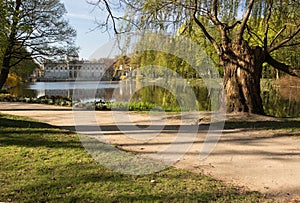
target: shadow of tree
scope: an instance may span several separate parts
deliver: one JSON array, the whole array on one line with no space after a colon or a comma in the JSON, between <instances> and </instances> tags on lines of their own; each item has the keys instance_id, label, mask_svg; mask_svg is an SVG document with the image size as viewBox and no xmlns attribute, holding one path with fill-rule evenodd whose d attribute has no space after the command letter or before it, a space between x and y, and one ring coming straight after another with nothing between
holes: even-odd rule
<instances>
[{"instance_id":1,"label":"shadow of tree","mask_svg":"<svg viewBox=\"0 0 300 203\"><path fill-rule=\"evenodd\" d=\"M0 114L0 142L1 146L16 145L26 147L38 147L42 146L54 148L68 148L81 147L81 145L77 138L77 135L70 131L58 129L48 124L32 121L25 120L21 120L17 117L4 116ZM58 137L63 135L63 138ZM45 134L51 136L44 136Z\"/></svg>"},{"instance_id":2,"label":"shadow of tree","mask_svg":"<svg viewBox=\"0 0 300 203\"><path fill-rule=\"evenodd\" d=\"M54 127L48 124L44 123L43 123L27 120L22 120L17 117L12 116L8 116L0 114L0 127L15 127L22 128L52 128Z\"/></svg>"},{"instance_id":3,"label":"shadow of tree","mask_svg":"<svg viewBox=\"0 0 300 203\"><path fill-rule=\"evenodd\" d=\"M235 188L230 187L226 187L219 182L199 174L193 174L187 171L170 169L146 176L131 176L113 172L98 164L85 152L78 140L77 135L68 131L56 129L49 125L32 121L18 120L18 117L4 116L0 114L0 156L4 159L0 159L0 175L1 179L0 196L0 200L11 202L84 202L131 202L135 201L140 202L187 202L194 201L201 202L216 201L223 202L244 200L246 202L256 201L260 194L256 193L244 193ZM150 182L153 178L156 182Z\"/></svg>"},{"instance_id":4,"label":"shadow of tree","mask_svg":"<svg viewBox=\"0 0 300 203\"><path fill-rule=\"evenodd\" d=\"M24 195L30 200L34 200L38 202L58 202L64 199L64 202L194 202L209 202L216 201L220 202L244 200L244 202L255 202L260 195L258 192L242 192L236 188L224 186L212 178L182 170L175 171L173 168L154 174L143 176L133 176L116 173L108 170L101 166L90 163L75 163L77 164L66 165L62 164L55 169L44 174L49 173L54 174L51 180L44 180L42 176L20 188L19 193L12 199L21 199ZM70 173L65 171L76 171L79 173ZM155 183L150 182L154 179Z\"/></svg>"},{"instance_id":5,"label":"shadow of tree","mask_svg":"<svg viewBox=\"0 0 300 203\"><path fill-rule=\"evenodd\" d=\"M296 128L300 129L300 120L291 120L285 119L287 120L268 121L245 121L229 120L225 122L224 130L225 129L243 129L252 130L250 129L256 130L260 130L258 129L265 130L270 130L289 129Z\"/></svg>"}]
</instances>

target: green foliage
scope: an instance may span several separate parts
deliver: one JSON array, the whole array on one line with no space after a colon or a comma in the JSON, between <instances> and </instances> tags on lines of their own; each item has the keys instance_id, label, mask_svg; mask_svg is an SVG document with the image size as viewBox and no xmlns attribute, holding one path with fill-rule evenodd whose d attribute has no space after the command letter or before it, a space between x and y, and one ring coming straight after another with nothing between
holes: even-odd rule
<instances>
[{"instance_id":1,"label":"green foliage","mask_svg":"<svg viewBox=\"0 0 300 203\"><path fill-rule=\"evenodd\" d=\"M193 1L185 0L179 2L175 1L160 0L156 1L148 0L119 0L121 7L111 7L111 13L116 11L125 13L123 22L118 31L139 30L149 30L162 31L175 34L183 34L192 38L192 40L199 43L216 64L219 64L221 50L232 49L232 45L238 41L240 37L250 46L258 46L262 47L266 54L271 54L272 57L279 61L287 64L294 68L299 68L299 48L300 36L298 31L300 15L300 2L293 0L280 0L268 1L270 0L254 1L252 6L250 0L242 0L238 1L232 0L220 0L216 1L202 0ZM280 45L275 49L270 51L270 47L273 47L285 39L289 39L287 42ZM97 5L101 8L105 9L103 1L99 1ZM194 21L196 17L203 27ZM152 57L143 57L150 62ZM219 67L219 73L223 73L223 68ZM214 41L213 46L211 38L208 40L208 34ZM107 21L100 25L107 25ZM276 64L276 69L281 69ZM249 8L249 16L246 14ZM113 20L121 20L119 17ZM143 65L143 60L139 62ZM115 17L109 16L108 19ZM233 58L228 60L234 60Z\"/></svg>"},{"instance_id":2,"label":"green foliage","mask_svg":"<svg viewBox=\"0 0 300 203\"><path fill-rule=\"evenodd\" d=\"M202 31L202 30L197 27L195 22L190 22L182 25L182 27L178 29L178 35L182 35L189 38L194 42L198 44L210 58L218 69L220 75L224 75L224 70L222 66L218 65L220 64L219 57L215 50L213 46L208 40ZM207 28L207 30L213 38L220 42L221 38L220 34L215 26L206 19L207 18L200 17L199 19Z\"/></svg>"},{"instance_id":3,"label":"green foliage","mask_svg":"<svg viewBox=\"0 0 300 203\"><path fill-rule=\"evenodd\" d=\"M74 45L74 39L76 35L76 31L69 25L67 20L63 19L66 12L64 5L58 0L54 0L50 1L46 0L5 0L1 1L0 8L1 12L0 19L1 26L0 31L0 64L3 68L1 73L0 88L1 89L7 78L7 73L13 66L20 77L24 78L33 67L33 63L32 59L38 60L47 57L60 56L66 54L73 55L77 54L77 49ZM22 61L26 61L22 64L20 64ZM19 67L14 67L19 64L20 66Z\"/></svg>"},{"instance_id":4,"label":"green foliage","mask_svg":"<svg viewBox=\"0 0 300 203\"><path fill-rule=\"evenodd\" d=\"M184 105L188 106L190 105L183 104L183 109L181 109L176 99L170 91L156 86L148 86L141 89L134 94L129 102L107 102L102 100L98 100L91 102L72 101L72 99L65 97L53 96L49 97L45 96L39 98L29 97L18 97L10 95L5 91L0 94L0 102L19 102L34 103L74 107L78 108L94 110L119 110L140 111L163 110L169 112L189 111L189 109L184 107ZM261 84L261 93L262 101L265 113L270 116L281 117L300 117L300 94L297 90L297 85L299 89L299 80L296 78L292 80L286 79L276 80L262 79ZM215 89L208 90L203 80L197 79L187 81L193 89L197 102L196 102L198 110L203 111L209 111L211 108L211 103L210 99L211 92ZM185 95L180 92L176 95L184 97L189 101L189 95ZM177 85L174 89L180 89Z\"/></svg>"},{"instance_id":5,"label":"green foliage","mask_svg":"<svg viewBox=\"0 0 300 203\"><path fill-rule=\"evenodd\" d=\"M161 109L163 111L169 112L192 111L196 109L202 111L206 111L211 109L210 99L208 96L209 92L206 87L201 80L194 81L195 84L192 84L188 87L182 85L179 80L173 83L168 89L157 86L155 84L151 85L150 84L140 89L134 93L131 97L130 101L126 102L113 102L108 104L109 109L119 110L140 111L144 111L157 110ZM193 99L185 89L191 87L191 89L194 93L197 99L196 103ZM191 106L191 104L195 104L195 106Z\"/></svg>"},{"instance_id":6,"label":"green foliage","mask_svg":"<svg viewBox=\"0 0 300 203\"><path fill-rule=\"evenodd\" d=\"M6 84L7 87L17 87L21 85L21 78L15 74L13 73L14 74L10 74L8 77Z\"/></svg>"},{"instance_id":7,"label":"green foliage","mask_svg":"<svg viewBox=\"0 0 300 203\"><path fill-rule=\"evenodd\" d=\"M150 67L144 69L142 74L143 74L148 77L158 78L159 77L165 76L166 73L163 70L166 68L173 70L175 75L172 76L174 77L178 77L175 73L179 75L183 78L199 78L199 74L197 72L192 66L182 59L179 58L171 54L158 51L148 50L149 51L138 52L134 55L131 61L132 66L135 68L146 67Z\"/></svg>"},{"instance_id":8,"label":"green foliage","mask_svg":"<svg viewBox=\"0 0 300 203\"><path fill-rule=\"evenodd\" d=\"M2 39L1 44L4 48L10 45L15 46L13 55L16 59L23 52L19 48L24 48L29 51L31 56L49 56L57 54L67 53L68 51L74 51L73 40L76 35L75 30L69 26L68 22L63 17L66 12L64 5L58 0L48 1L28 0L22 1L19 8L17 8L18 0L5 0L0 6L3 13L1 25L0 36Z\"/></svg>"},{"instance_id":9,"label":"green foliage","mask_svg":"<svg viewBox=\"0 0 300 203\"><path fill-rule=\"evenodd\" d=\"M275 1L272 9L273 15L271 15L268 25L269 26L267 40L268 45L273 45L278 43L283 40L288 36L295 32L299 25L300 13L300 1L293 1L283 0L281 1ZM265 2L261 8L258 3L253 10L254 13L253 16L248 23L249 28L245 34L245 38L251 46L264 46L264 36L266 29L266 25L267 9L268 3ZM299 69L300 57L300 48L299 44L300 40L300 36L299 34L294 37L292 41L291 46L283 46L279 49L271 53L272 56L278 60L295 68L295 69ZM263 72L263 75L274 78L276 77L276 71L270 68L271 65L265 64Z\"/></svg>"},{"instance_id":10,"label":"green foliage","mask_svg":"<svg viewBox=\"0 0 300 203\"><path fill-rule=\"evenodd\" d=\"M37 67L37 65L33 60L27 59L28 60L24 60L17 65L13 67L12 67L10 72L16 75L22 79L22 81L27 81L29 77Z\"/></svg>"},{"instance_id":11,"label":"green foliage","mask_svg":"<svg viewBox=\"0 0 300 203\"><path fill-rule=\"evenodd\" d=\"M30 103L47 104L52 105L67 106L71 107L72 105L72 99L66 97L56 96L46 97L48 96L43 96L38 98L34 97L18 97L8 94L0 94L0 102L19 102Z\"/></svg>"},{"instance_id":12,"label":"green foliage","mask_svg":"<svg viewBox=\"0 0 300 203\"><path fill-rule=\"evenodd\" d=\"M280 82L269 80L263 80L261 86L262 86L262 90L261 94L263 99L264 110L267 115L271 115L277 117L300 117L300 98L298 93L297 86L291 87L290 88L290 84L281 86Z\"/></svg>"},{"instance_id":13,"label":"green foliage","mask_svg":"<svg viewBox=\"0 0 300 203\"><path fill-rule=\"evenodd\" d=\"M10 73L20 78L21 81L18 82L24 81L27 81L29 77L37 67L38 65L34 62L33 58L27 56L29 53L24 49L26 48L22 48L23 51L21 51L24 57L24 61L23 59L20 63L18 63L10 69ZM0 46L0 67L2 67L3 62L4 52L2 51ZM16 58L12 58L12 63L15 63L18 59ZM9 86L11 85L6 85ZM3 47L2 48L3 50Z\"/></svg>"}]
</instances>

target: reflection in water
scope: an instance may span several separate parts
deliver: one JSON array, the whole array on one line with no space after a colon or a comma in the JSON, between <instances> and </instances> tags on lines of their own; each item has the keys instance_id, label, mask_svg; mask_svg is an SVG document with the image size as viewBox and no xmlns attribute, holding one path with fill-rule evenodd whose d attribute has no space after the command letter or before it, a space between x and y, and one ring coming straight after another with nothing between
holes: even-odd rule
<instances>
[{"instance_id":1,"label":"reflection in water","mask_svg":"<svg viewBox=\"0 0 300 203\"><path fill-rule=\"evenodd\" d=\"M176 95L173 94L174 90L172 90L153 85L148 86L144 87L134 93L131 99L132 102L147 102L159 106L163 107L170 106L175 108L173 109L179 109L181 105L185 109L189 109L191 104L195 102L190 100L193 99L185 90L186 87L178 85L173 87L176 89ZM192 89L194 93L197 100L195 108L201 111L207 111L211 110L210 102L209 93L206 87L202 86L193 86Z\"/></svg>"},{"instance_id":2,"label":"reflection in water","mask_svg":"<svg viewBox=\"0 0 300 203\"><path fill-rule=\"evenodd\" d=\"M80 82L39 82L18 87L11 89L11 93L17 96L39 97L44 95L51 96L58 96L73 97L74 89L85 99L95 98L98 99L102 99L106 101L120 101L122 97L130 97L130 101L144 101L155 104L158 106L163 106L167 105L176 107L178 106L178 102L170 90L159 87L154 84L153 85L145 86L137 91L136 90L136 83L132 83L128 81L114 82L115 83L107 82L99 82L95 81L87 82L82 81ZM300 90L299 87L279 86L274 86L272 81L264 81L262 84L262 89L261 93L266 115L282 117L300 117L300 98L299 94ZM192 87L196 97L199 110L210 110L210 96L213 89L208 90L205 85L197 83L197 85L193 85ZM177 82L174 87L178 93L184 96L185 86Z\"/></svg>"},{"instance_id":3,"label":"reflection in water","mask_svg":"<svg viewBox=\"0 0 300 203\"><path fill-rule=\"evenodd\" d=\"M268 115L279 117L299 117L300 115L300 94L299 96L300 87L294 86L295 87L287 86L276 86L270 81L265 81L262 86L262 94L261 92L265 113Z\"/></svg>"},{"instance_id":4,"label":"reflection in water","mask_svg":"<svg viewBox=\"0 0 300 203\"><path fill-rule=\"evenodd\" d=\"M38 82L30 84L25 85L21 87L17 87L10 90L10 93L16 96L36 97L47 96L51 97L52 96L61 96L65 97L72 98L74 91L82 95L88 95L83 99L88 99L92 96L97 99L101 99L109 101L111 97L113 90L121 85L115 81L114 83L108 82L86 81L75 82L71 81L68 82Z\"/></svg>"},{"instance_id":5,"label":"reflection in water","mask_svg":"<svg viewBox=\"0 0 300 203\"><path fill-rule=\"evenodd\" d=\"M22 85L24 86L17 86L8 90L11 92L9 93L15 96L22 97L36 97L38 95L37 92L37 91L29 89L29 85L27 84Z\"/></svg>"}]
</instances>

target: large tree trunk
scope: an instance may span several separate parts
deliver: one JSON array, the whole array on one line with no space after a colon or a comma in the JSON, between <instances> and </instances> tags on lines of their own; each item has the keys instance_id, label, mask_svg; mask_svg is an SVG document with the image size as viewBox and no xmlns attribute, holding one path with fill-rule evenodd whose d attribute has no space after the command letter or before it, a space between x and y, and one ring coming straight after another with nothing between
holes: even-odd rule
<instances>
[{"instance_id":1,"label":"large tree trunk","mask_svg":"<svg viewBox=\"0 0 300 203\"><path fill-rule=\"evenodd\" d=\"M16 38L18 31L18 24L20 21L20 14L22 14L20 11L21 3L22 5L22 0L16 0L12 18L13 19L12 23L10 27L10 32L8 40L8 44L5 50L3 60L2 68L0 74L0 90L2 89L8 77L9 71L11 67L11 62L13 50L14 46L19 44L18 43Z\"/></svg>"},{"instance_id":2,"label":"large tree trunk","mask_svg":"<svg viewBox=\"0 0 300 203\"><path fill-rule=\"evenodd\" d=\"M0 91L2 89L8 77L9 71L7 69L3 68L1 69L0 78Z\"/></svg>"},{"instance_id":3,"label":"large tree trunk","mask_svg":"<svg viewBox=\"0 0 300 203\"><path fill-rule=\"evenodd\" d=\"M265 55L263 51L260 47L249 47L245 41L241 44L232 44L225 52L220 58L221 62L224 66L224 79L223 83L225 91L226 107L228 113L235 112L246 112L258 114L264 114L261 96L260 95L260 80L262 72L262 65L265 59Z\"/></svg>"},{"instance_id":4,"label":"large tree trunk","mask_svg":"<svg viewBox=\"0 0 300 203\"><path fill-rule=\"evenodd\" d=\"M10 58L8 57L4 57L3 64L3 66L0 73L0 90L2 89L8 77L10 66Z\"/></svg>"}]
</instances>

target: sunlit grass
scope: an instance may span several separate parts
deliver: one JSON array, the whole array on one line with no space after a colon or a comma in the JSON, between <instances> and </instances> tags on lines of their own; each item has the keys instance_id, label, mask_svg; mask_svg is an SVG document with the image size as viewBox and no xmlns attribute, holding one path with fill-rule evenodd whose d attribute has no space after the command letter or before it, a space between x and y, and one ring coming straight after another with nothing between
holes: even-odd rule
<instances>
[{"instance_id":1,"label":"sunlit grass","mask_svg":"<svg viewBox=\"0 0 300 203\"><path fill-rule=\"evenodd\" d=\"M65 130L58 129L48 125L19 117L4 115L0 115L0 202L90 202L193 202L257 202L264 199L260 194L253 192L243 192L235 188L226 186L219 182L211 178L198 174L194 174L185 170L180 170L172 168L154 174L143 176L133 176L120 174L109 170L95 162L89 155L82 146L76 134Z\"/></svg>"}]
</instances>

